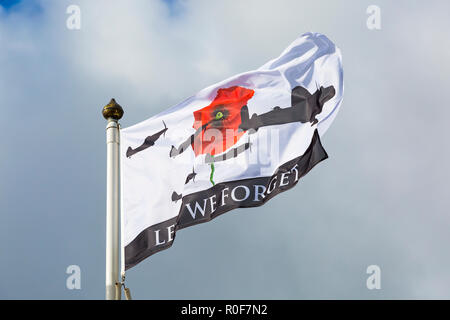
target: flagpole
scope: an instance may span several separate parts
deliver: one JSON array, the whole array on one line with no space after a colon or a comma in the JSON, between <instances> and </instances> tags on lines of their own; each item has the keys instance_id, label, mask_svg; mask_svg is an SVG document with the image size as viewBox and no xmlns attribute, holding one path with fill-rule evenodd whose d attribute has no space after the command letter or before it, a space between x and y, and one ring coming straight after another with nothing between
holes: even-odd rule
<instances>
[{"instance_id":1,"label":"flagpole","mask_svg":"<svg viewBox=\"0 0 450 320\"><path fill-rule=\"evenodd\" d=\"M119 153L120 137L118 120L122 118L123 114L123 108L113 99L103 108L102 113L107 122L106 131L107 157L107 179L106 214L106 279L105 298L108 300L121 299L117 292L117 287L121 288L115 284L119 283L119 226Z\"/></svg>"}]
</instances>

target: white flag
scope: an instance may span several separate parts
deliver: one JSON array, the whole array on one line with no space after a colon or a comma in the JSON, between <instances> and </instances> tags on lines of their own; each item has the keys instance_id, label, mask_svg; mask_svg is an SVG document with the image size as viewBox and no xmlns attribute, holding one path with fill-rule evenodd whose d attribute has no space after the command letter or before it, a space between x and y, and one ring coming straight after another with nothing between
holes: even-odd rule
<instances>
[{"instance_id":1,"label":"white flag","mask_svg":"<svg viewBox=\"0 0 450 320\"><path fill-rule=\"evenodd\" d=\"M125 257L124 268L128 269L152 254L172 246L176 231L188 226L208 221L232 209L259 206L275 195L292 187L313 167L328 156L320 142L320 136L327 130L337 113L343 97L343 74L340 50L325 35L307 33L296 40L284 50L280 56L268 62L258 69L240 74L202 90L176 106L151 118L121 131L121 160L122 248Z\"/></svg>"}]
</instances>

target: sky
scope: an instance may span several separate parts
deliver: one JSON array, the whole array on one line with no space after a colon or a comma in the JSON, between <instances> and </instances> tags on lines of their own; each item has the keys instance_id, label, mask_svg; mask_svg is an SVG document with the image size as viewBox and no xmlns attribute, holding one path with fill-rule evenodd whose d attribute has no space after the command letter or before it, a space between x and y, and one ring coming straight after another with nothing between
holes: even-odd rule
<instances>
[{"instance_id":1,"label":"sky","mask_svg":"<svg viewBox=\"0 0 450 320\"><path fill-rule=\"evenodd\" d=\"M113 96L125 110L121 125L127 127L150 117L176 104L203 88L238 73L257 68L277 55L299 35L309 31L324 33L342 50L345 87L344 100L339 114L321 141L330 157L311 171L297 186L258 208L234 210L210 222L181 230L171 248L152 256L127 272L127 284L136 299L450 299L450 225L448 188L450 157L448 119L450 112L444 94L450 86L449 1L371 1L196 1L26 0L0 2L0 126L2 130L0 172L0 299L104 299L106 170L105 122L100 110ZM66 267L77 264L81 270L81 290L68 290ZM381 268L381 290L368 290L366 268L375 264ZM366 25L369 5L377 5L381 10L381 30L369 30ZM77 4L81 11L81 29L67 29L67 6Z\"/></svg>"}]
</instances>

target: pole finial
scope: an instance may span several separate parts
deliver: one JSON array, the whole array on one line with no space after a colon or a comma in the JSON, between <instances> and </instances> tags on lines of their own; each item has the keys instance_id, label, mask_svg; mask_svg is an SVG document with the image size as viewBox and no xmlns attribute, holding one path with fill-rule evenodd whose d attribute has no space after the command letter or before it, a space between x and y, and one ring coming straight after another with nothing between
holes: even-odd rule
<instances>
[{"instance_id":1,"label":"pole finial","mask_svg":"<svg viewBox=\"0 0 450 320\"><path fill-rule=\"evenodd\" d=\"M124 112L121 106L116 102L114 98L112 98L110 102L106 105L103 107L102 114L106 120L107 119L112 118L112 119L117 120L121 119L124 113Z\"/></svg>"}]
</instances>

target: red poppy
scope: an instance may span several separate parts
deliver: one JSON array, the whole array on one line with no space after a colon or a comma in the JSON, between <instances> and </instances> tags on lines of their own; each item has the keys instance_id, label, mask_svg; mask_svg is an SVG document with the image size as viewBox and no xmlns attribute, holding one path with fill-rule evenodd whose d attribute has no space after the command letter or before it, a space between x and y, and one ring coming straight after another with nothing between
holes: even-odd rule
<instances>
[{"instance_id":1,"label":"red poppy","mask_svg":"<svg viewBox=\"0 0 450 320\"><path fill-rule=\"evenodd\" d=\"M248 89L238 86L219 89L215 98L208 106L194 112L194 123L193 128L197 130L202 127L202 131L195 137L192 146L196 156L208 153L212 155L218 154L223 152L237 143L237 142L245 132L238 129L241 122L241 109L254 94L254 90Z\"/></svg>"}]
</instances>

